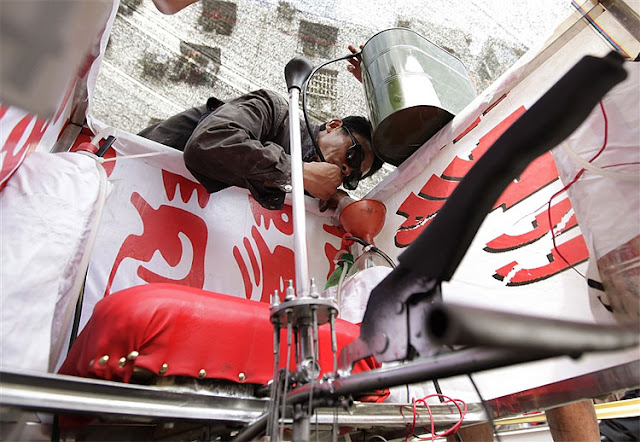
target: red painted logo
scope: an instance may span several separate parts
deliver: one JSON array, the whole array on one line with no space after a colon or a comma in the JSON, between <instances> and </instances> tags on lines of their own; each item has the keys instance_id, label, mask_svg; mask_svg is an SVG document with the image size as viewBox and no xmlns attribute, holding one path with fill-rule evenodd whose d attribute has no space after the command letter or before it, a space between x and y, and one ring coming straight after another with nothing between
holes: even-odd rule
<instances>
[{"instance_id":1,"label":"red painted logo","mask_svg":"<svg viewBox=\"0 0 640 442\"><path fill-rule=\"evenodd\" d=\"M327 242L324 247L325 255L329 264L329 270L326 277L328 279L336 267L334 260L336 256L339 251L339 249ZM323 230L328 233L338 238L342 238L346 233L345 229L341 226L325 225L327 224L323 225Z\"/></svg>"},{"instance_id":2,"label":"red painted logo","mask_svg":"<svg viewBox=\"0 0 640 442\"><path fill-rule=\"evenodd\" d=\"M1 150L2 156L2 167L0 171L0 189L5 185L6 181L13 173L22 162L28 151L36 146L41 140L49 125L49 123L34 116L29 114L20 119L11 130L7 139ZM8 110L6 106L0 106L0 119L2 119ZM5 126L6 122L2 120L3 131L10 129ZM27 130L31 127L30 131Z\"/></svg>"},{"instance_id":3,"label":"red painted logo","mask_svg":"<svg viewBox=\"0 0 640 442\"><path fill-rule=\"evenodd\" d=\"M397 229L395 240L397 247L407 247L430 224L460 181L479 159L507 129L516 120L525 112L525 107L520 107L490 130L487 134L481 137L476 147L465 160L456 156L440 175L432 175L418 193L411 193L399 207L397 213L405 217L406 221ZM506 232L488 242L484 250L490 253L501 253L521 248L552 234L559 235L578 225L574 215L570 215L571 205L567 197L552 206L549 213L545 210L537 215L532 221L532 230L512 236ZM525 269L520 267L516 261L499 268L493 276L511 286L527 284L552 276L588 258L588 251L582 237L578 236L558 246L558 250L550 250L547 256L550 264L534 269ZM550 153L545 153L530 164L518 179L508 186L496 202L494 209L500 208L505 212L558 179L557 169ZM457 141L470 134L481 122L477 120L456 139ZM551 226L547 219L551 216Z\"/></svg>"},{"instance_id":4,"label":"red painted logo","mask_svg":"<svg viewBox=\"0 0 640 442\"><path fill-rule=\"evenodd\" d=\"M210 195L202 185L187 179L179 175L167 171L163 169L162 172L162 178L166 194L169 200L173 200L175 197L177 189L180 189L181 200L185 203L189 201L194 191L196 192L199 206L203 209L209 203Z\"/></svg>"},{"instance_id":5,"label":"red painted logo","mask_svg":"<svg viewBox=\"0 0 640 442\"><path fill-rule=\"evenodd\" d=\"M250 299L254 287L261 287L260 302L270 302L270 297L276 289L281 293L286 286L286 281L290 279L295 281L294 254L293 249L278 245L271 251L262 235L256 226L251 227L251 238L244 237L242 245L247 258L243 254L239 246L233 247L233 255L242 275L246 298ZM257 226L263 226L268 229L273 225L277 231L288 236L293 235L292 206L285 205L282 210L267 210L249 196L250 207Z\"/></svg>"},{"instance_id":6,"label":"red painted logo","mask_svg":"<svg viewBox=\"0 0 640 442\"><path fill-rule=\"evenodd\" d=\"M208 233L207 225L203 219L187 210L162 204L156 210L139 194L135 192L131 196L131 202L139 214L143 225L143 232L139 235L129 235L124 241L117 255L106 286L104 296L108 295L118 270L125 259L130 258L143 263L149 263L157 251L170 267L186 273L182 278L172 278L159 274L140 263L137 268L137 275L147 283L162 282L179 284L203 289L205 276L204 267ZM175 197L176 189L179 184L183 201L187 202L193 190L197 192L200 205L205 204L208 200L208 195L202 186L171 173L163 171L163 181L167 196L171 201ZM190 252L182 245L190 245ZM206 194L207 198L203 198L202 191Z\"/></svg>"},{"instance_id":7,"label":"red painted logo","mask_svg":"<svg viewBox=\"0 0 640 442\"><path fill-rule=\"evenodd\" d=\"M64 97L58 108L56 115L51 119L46 121L36 117L35 115L29 114L25 115L16 122L11 118L7 116L7 112L11 107L0 104L0 126L2 126L2 131L11 131L5 143L0 148L0 190L3 188L9 178L15 171L23 161L29 150L35 150L35 147L42 139L47 130L58 122L67 105L75 84L75 80L69 84ZM30 126L31 128L29 134L25 137Z\"/></svg>"}]
</instances>

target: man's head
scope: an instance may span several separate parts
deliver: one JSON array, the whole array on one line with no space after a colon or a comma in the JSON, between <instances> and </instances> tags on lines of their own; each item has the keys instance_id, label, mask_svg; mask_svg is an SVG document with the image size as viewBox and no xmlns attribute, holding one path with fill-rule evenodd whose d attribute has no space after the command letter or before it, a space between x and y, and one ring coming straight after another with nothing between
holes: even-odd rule
<instances>
[{"instance_id":1,"label":"man's head","mask_svg":"<svg viewBox=\"0 0 640 442\"><path fill-rule=\"evenodd\" d=\"M345 188L352 190L356 188L359 180L371 175L381 168L383 161L373 153L371 138L371 126L367 119L357 116L349 116L342 120L334 119L322 126L318 135L318 144L327 162L335 164L341 168L344 177L343 184Z\"/></svg>"}]
</instances>

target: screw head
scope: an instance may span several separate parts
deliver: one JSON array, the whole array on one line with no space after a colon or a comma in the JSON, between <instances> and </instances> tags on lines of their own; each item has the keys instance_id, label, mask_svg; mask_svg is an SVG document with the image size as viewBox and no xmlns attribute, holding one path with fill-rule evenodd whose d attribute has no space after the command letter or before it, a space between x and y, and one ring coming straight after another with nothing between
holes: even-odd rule
<instances>
[{"instance_id":1,"label":"screw head","mask_svg":"<svg viewBox=\"0 0 640 442\"><path fill-rule=\"evenodd\" d=\"M388 348L389 340L385 333L376 333L371 342L372 349L375 353L380 354L384 352Z\"/></svg>"}]
</instances>

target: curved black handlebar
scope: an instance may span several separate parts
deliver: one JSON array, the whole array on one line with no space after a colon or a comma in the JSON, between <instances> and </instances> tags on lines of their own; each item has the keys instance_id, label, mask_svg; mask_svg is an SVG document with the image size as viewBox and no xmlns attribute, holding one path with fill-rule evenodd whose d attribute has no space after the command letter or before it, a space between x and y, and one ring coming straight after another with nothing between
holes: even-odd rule
<instances>
[{"instance_id":1,"label":"curved black handlebar","mask_svg":"<svg viewBox=\"0 0 640 442\"><path fill-rule=\"evenodd\" d=\"M285 67L285 78L287 86L287 90L294 88L301 90L303 85L311 73L313 67L310 61L304 57L298 56L290 60Z\"/></svg>"},{"instance_id":2,"label":"curved black handlebar","mask_svg":"<svg viewBox=\"0 0 640 442\"><path fill-rule=\"evenodd\" d=\"M628 76L623 66L624 59L618 53L612 52L603 58L585 56L507 130L479 160L458 185L443 207L425 230L399 258L400 263L408 268L412 273L440 281L449 280L465 254L482 222L506 187L536 158L560 143L576 130L606 93Z\"/></svg>"}]
</instances>

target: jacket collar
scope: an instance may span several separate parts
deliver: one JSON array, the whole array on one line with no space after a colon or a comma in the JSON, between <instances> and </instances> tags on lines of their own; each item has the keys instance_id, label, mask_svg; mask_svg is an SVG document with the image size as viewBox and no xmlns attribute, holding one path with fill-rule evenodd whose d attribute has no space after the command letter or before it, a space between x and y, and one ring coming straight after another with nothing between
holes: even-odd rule
<instances>
[{"instance_id":1,"label":"jacket collar","mask_svg":"<svg viewBox=\"0 0 640 442\"><path fill-rule=\"evenodd\" d=\"M311 162L316 161L316 154L314 145L304 122L305 121L301 121L301 135L302 153L302 157L304 162ZM311 123L311 129L314 139L318 140L317 139L320 127L321 126Z\"/></svg>"}]
</instances>

